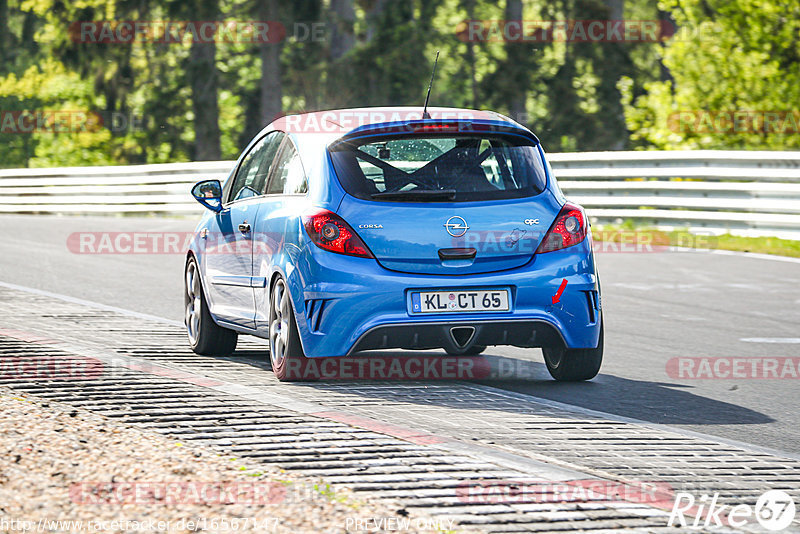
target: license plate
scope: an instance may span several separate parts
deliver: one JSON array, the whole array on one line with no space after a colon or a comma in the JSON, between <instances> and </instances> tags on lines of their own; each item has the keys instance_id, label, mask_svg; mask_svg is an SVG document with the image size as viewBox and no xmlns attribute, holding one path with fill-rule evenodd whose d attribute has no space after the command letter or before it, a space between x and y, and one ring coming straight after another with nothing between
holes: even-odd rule
<instances>
[{"instance_id":1,"label":"license plate","mask_svg":"<svg viewBox=\"0 0 800 534\"><path fill-rule=\"evenodd\" d=\"M489 290L440 291L426 292L412 292L412 310L417 313L471 312L476 311L509 311L509 294L507 289Z\"/></svg>"}]
</instances>

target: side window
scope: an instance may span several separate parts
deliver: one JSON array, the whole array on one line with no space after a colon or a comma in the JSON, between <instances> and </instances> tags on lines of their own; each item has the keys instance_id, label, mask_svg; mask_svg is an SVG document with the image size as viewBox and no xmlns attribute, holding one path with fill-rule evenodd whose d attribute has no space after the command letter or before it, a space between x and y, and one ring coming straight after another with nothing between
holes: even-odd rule
<instances>
[{"instance_id":1,"label":"side window","mask_svg":"<svg viewBox=\"0 0 800 534\"><path fill-rule=\"evenodd\" d=\"M275 163L275 159L286 133L281 132L274 132L268 135L268 145L265 151L265 155L263 161L255 188L262 195L267 185L267 180Z\"/></svg>"},{"instance_id":2,"label":"side window","mask_svg":"<svg viewBox=\"0 0 800 534\"><path fill-rule=\"evenodd\" d=\"M284 135L282 132L272 132L260 140L251 150L244 159L238 170L228 197L229 202L260 195L262 191L269 173L270 165Z\"/></svg>"},{"instance_id":3,"label":"side window","mask_svg":"<svg viewBox=\"0 0 800 534\"><path fill-rule=\"evenodd\" d=\"M293 144L287 143L277 160L274 166L274 171L267 190L267 194L301 194L307 192L307 182L304 170L298 153Z\"/></svg>"}]
</instances>

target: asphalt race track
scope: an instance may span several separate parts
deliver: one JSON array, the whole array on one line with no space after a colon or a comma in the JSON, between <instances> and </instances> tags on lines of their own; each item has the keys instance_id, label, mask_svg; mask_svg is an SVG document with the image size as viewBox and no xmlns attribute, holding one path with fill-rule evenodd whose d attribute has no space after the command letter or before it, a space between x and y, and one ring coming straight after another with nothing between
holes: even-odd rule
<instances>
[{"instance_id":1,"label":"asphalt race track","mask_svg":"<svg viewBox=\"0 0 800 534\"><path fill-rule=\"evenodd\" d=\"M674 358L700 358L797 357L800 353L800 260L702 252L671 251L665 252L607 252L598 255L606 328L605 362L599 377L588 383L560 384L550 380L539 351L493 346L485 354L513 364L514 374L485 382L490 386L640 421L673 427L780 451L800 457L800 416L796 402L800 381L797 377L771 378L681 379L667 375L667 362ZM195 225L191 219L18 216L0 216L0 281L181 322L183 315L182 284L183 257L179 254L77 254L67 247L67 237L76 232L190 232Z\"/></svg>"}]
</instances>

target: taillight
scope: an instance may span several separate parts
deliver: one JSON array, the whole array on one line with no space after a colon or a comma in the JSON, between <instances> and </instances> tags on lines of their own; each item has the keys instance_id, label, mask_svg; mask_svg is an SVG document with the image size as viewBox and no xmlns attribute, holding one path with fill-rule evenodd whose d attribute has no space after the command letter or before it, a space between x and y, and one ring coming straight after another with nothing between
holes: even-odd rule
<instances>
[{"instance_id":1,"label":"taillight","mask_svg":"<svg viewBox=\"0 0 800 534\"><path fill-rule=\"evenodd\" d=\"M317 209L302 215L303 226L311 239L318 247L336 253L359 257L370 258L374 257L367 247L360 238L341 217L327 210Z\"/></svg>"},{"instance_id":2,"label":"taillight","mask_svg":"<svg viewBox=\"0 0 800 534\"><path fill-rule=\"evenodd\" d=\"M586 216L582 208L570 203L566 203L560 211L555 221L547 233L537 249L537 253L542 253L554 251L566 248L577 244L581 242L586 238L588 226Z\"/></svg>"}]
</instances>

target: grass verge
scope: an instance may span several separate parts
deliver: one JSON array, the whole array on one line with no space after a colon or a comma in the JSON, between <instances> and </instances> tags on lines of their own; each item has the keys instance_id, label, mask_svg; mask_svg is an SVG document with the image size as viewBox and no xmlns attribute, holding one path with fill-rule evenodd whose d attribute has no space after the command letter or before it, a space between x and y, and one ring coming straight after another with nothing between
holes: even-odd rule
<instances>
[{"instance_id":1,"label":"grass verge","mask_svg":"<svg viewBox=\"0 0 800 534\"><path fill-rule=\"evenodd\" d=\"M777 255L791 257L800 257L800 241L783 239L775 237L745 237L728 234L716 235L692 233L687 230L679 230L667 231L644 227L638 227L634 224L625 223L621 225L606 225L592 229L593 239L597 241L624 243L646 243L656 246L674 246L703 249L715 249L756 253Z\"/></svg>"}]
</instances>

